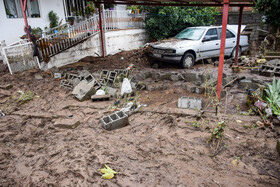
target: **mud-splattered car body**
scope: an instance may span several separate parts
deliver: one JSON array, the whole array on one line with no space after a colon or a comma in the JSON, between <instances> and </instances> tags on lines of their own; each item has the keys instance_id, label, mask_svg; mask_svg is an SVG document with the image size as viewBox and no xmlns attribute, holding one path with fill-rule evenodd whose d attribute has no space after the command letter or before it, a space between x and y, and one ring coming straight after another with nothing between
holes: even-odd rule
<instances>
[{"instance_id":1,"label":"mud-splattered car body","mask_svg":"<svg viewBox=\"0 0 280 187\"><path fill-rule=\"evenodd\" d=\"M152 47L153 49L151 55L154 58L163 61L179 63L185 68L189 68L198 60L210 58L219 57L220 51L221 26L202 26L200 27L191 27L186 29L181 32L174 38L153 44ZM235 51L237 36L237 27L234 25L228 25L225 52L225 56L235 56ZM239 55L248 48L248 37L241 34L239 47L240 51ZM246 27L242 26L242 30Z\"/></svg>"}]
</instances>

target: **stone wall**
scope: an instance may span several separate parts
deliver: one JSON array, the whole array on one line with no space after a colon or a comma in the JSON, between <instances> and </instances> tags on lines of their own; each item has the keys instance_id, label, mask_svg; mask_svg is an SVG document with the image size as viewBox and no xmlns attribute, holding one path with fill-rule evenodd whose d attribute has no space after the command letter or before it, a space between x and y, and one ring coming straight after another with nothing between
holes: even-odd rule
<instances>
[{"instance_id":1,"label":"stone wall","mask_svg":"<svg viewBox=\"0 0 280 187\"><path fill-rule=\"evenodd\" d=\"M263 15L259 13L254 13L250 11L244 11L243 14L242 21L242 25L247 25L243 33L244 34L248 35L249 40L250 44L250 48L249 49L251 54L253 55L258 53L260 45L267 33L260 30L264 30L266 31L270 30L270 29L268 25L262 22L262 17ZM238 23L239 16L239 12L229 12L228 24L233 25L237 25ZM215 25L222 25L222 15L218 15L220 16L216 16L216 21Z\"/></svg>"}]
</instances>

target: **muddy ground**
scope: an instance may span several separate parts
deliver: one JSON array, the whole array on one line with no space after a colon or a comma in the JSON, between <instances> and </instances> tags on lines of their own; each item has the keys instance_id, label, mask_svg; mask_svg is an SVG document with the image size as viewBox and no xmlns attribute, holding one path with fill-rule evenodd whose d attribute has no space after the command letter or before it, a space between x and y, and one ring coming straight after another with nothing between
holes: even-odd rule
<instances>
[{"instance_id":1,"label":"muddy ground","mask_svg":"<svg viewBox=\"0 0 280 187\"><path fill-rule=\"evenodd\" d=\"M70 91L59 88L59 81L54 79L49 73L32 70L9 76L7 69L1 64L1 73L0 85L12 84L13 88L6 90L0 89L0 109L7 113L4 117L0 117L0 186L280 186L280 158L276 151L276 141L280 136L280 126L256 126L256 122L262 119L258 116L241 115L239 110L247 111L244 95L234 94L222 99L220 112L215 116L215 107L209 106L202 116L197 110L177 109L177 100L182 96L190 96L201 97L205 102L208 98L204 95L189 93L181 88L179 83L165 81L157 83L168 85L167 89L154 91L140 90L139 102L148 106L129 117L129 126L111 131L103 129L100 122L100 118L116 110L112 107L114 100L99 102L86 101L80 102L73 97ZM126 68L130 63L134 63L136 68L135 72L158 71L150 68L148 59L142 53L122 53L105 59L97 58L87 58L76 64L69 66L73 71L85 68L92 72L104 69ZM221 144L215 155L209 144L210 133L209 129L216 127L220 120L225 120L226 127ZM98 169L103 168L105 163L119 173L113 179L109 180L102 179ZM18 90L34 92L33 99L25 103L18 103ZM62 121L64 123L74 123L80 120L80 125L74 129L67 129L54 126ZM159 71L186 71L170 65L163 67ZM217 70L215 66L199 64L194 66L194 70L201 68ZM35 75L40 75L44 78L40 80L35 79ZM237 109L236 103L240 104L241 108ZM119 59L123 56L124 60Z\"/></svg>"}]
</instances>

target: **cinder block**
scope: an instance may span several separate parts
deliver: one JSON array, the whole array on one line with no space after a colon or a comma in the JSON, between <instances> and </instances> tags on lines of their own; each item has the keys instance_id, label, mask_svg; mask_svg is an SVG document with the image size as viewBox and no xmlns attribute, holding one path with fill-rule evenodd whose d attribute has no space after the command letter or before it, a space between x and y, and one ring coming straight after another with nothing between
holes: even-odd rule
<instances>
[{"instance_id":1,"label":"cinder block","mask_svg":"<svg viewBox=\"0 0 280 187\"><path fill-rule=\"evenodd\" d=\"M126 126L129 122L128 121L128 117L123 111L119 111L104 117L101 120L103 128L107 130L112 130Z\"/></svg>"},{"instance_id":2,"label":"cinder block","mask_svg":"<svg viewBox=\"0 0 280 187\"><path fill-rule=\"evenodd\" d=\"M100 78L99 76L100 79L108 78L109 74L109 71L107 70L102 70L100 74Z\"/></svg>"},{"instance_id":3,"label":"cinder block","mask_svg":"<svg viewBox=\"0 0 280 187\"><path fill-rule=\"evenodd\" d=\"M73 85L70 81L63 79L62 81L61 79L60 86L62 88L72 90L74 86Z\"/></svg>"},{"instance_id":4,"label":"cinder block","mask_svg":"<svg viewBox=\"0 0 280 187\"><path fill-rule=\"evenodd\" d=\"M179 74L175 72L173 72L170 77L170 80L173 81L179 81Z\"/></svg>"},{"instance_id":5,"label":"cinder block","mask_svg":"<svg viewBox=\"0 0 280 187\"><path fill-rule=\"evenodd\" d=\"M91 95L95 94L96 90L94 87L96 84L96 82L93 78L90 82L86 81L90 79L90 77L88 77L88 79L83 80L74 88L72 93L77 99L81 101L90 99L91 97Z\"/></svg>"},{"instance_id":6,"label":"cinder block","mask_svg":"<svg viewBox=\"0 0 280 187\"><path fill-rule=\"evenodd\" d=\"M109 79L112 79L114 82L117 76L117 73L113 71L110 71L109 75Z\"/></svg>"},{"instance_id":7,"label":"cinder block","mask_svg":"<svg viewBox=\"0 0 280 187\"><path fill-rule=\"evenodd\" d=\"M92 74L88 71L86 70L84 70L80 72L78 76L80 79L80 80L84 80L85 78L86 77Z\"/></svg>"},{"instance_id":8,"label":"cinder block","mask_svg":"<svg viewBox=\"0 0 280 187\"><path fill-rule=\"evenodd\" d=\"M113 97L116 97L117 95L117 89L110 87L106 86L102 86L101 89L104 90L106 89L107 93Z\"/></svg>"},{"instance_id":9,"label":"cinder block","mask_svg":"<svg viewBox=\"0 0 280 187\"><path fill-rule=\"evenodd\" d=\"M178 107L181 108L187 108L196 109L200 110L202 107L202 99L198 98L184 97L182 97L178 99Z\"/></svg>"},{"instance_id":10,"label":"cinder block","mask_svg":"<svg viewBox=\"0 0 280 187\"><path fill-rule=\"evenodd\" d=\"M110 97L110 95L108 94L104 95L93 95L92 94L91 99L93 102L98 101L109 101Z\"/></svg>"},{"instance_id":11,"label":"cinder block","mask_svg":"<svg viewBox=\"0 0 280 187\"><path fill-rule=\"evenodd\" d=\"M128 70L124 69L116 69L113 71L117 73L117 75L119 75L121 74L128 75Z\"/></svg>"}]
</instances>

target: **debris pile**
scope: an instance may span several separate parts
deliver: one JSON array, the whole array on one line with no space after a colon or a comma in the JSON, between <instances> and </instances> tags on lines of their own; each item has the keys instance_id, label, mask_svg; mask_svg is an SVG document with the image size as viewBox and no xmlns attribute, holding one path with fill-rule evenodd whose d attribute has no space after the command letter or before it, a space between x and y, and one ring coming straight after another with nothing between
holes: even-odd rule
<instances>
[{"instance_id":1,"label":"debris pile","mask_svg":"<svg viewBox=\"0 0 280 187\"><path fill-rule=\"evenodd\" d=\"M247 103L250 107L251 112L260 115L263 120L264 124L260 124L262 125L266 124L267 125L279 124L280 122L280 80L276 81L275 77L272 83L273 84L269 84L265 87L261 87L256 90L249 90L248 93L247 99Z\"/></svg>"}]
</instances>

